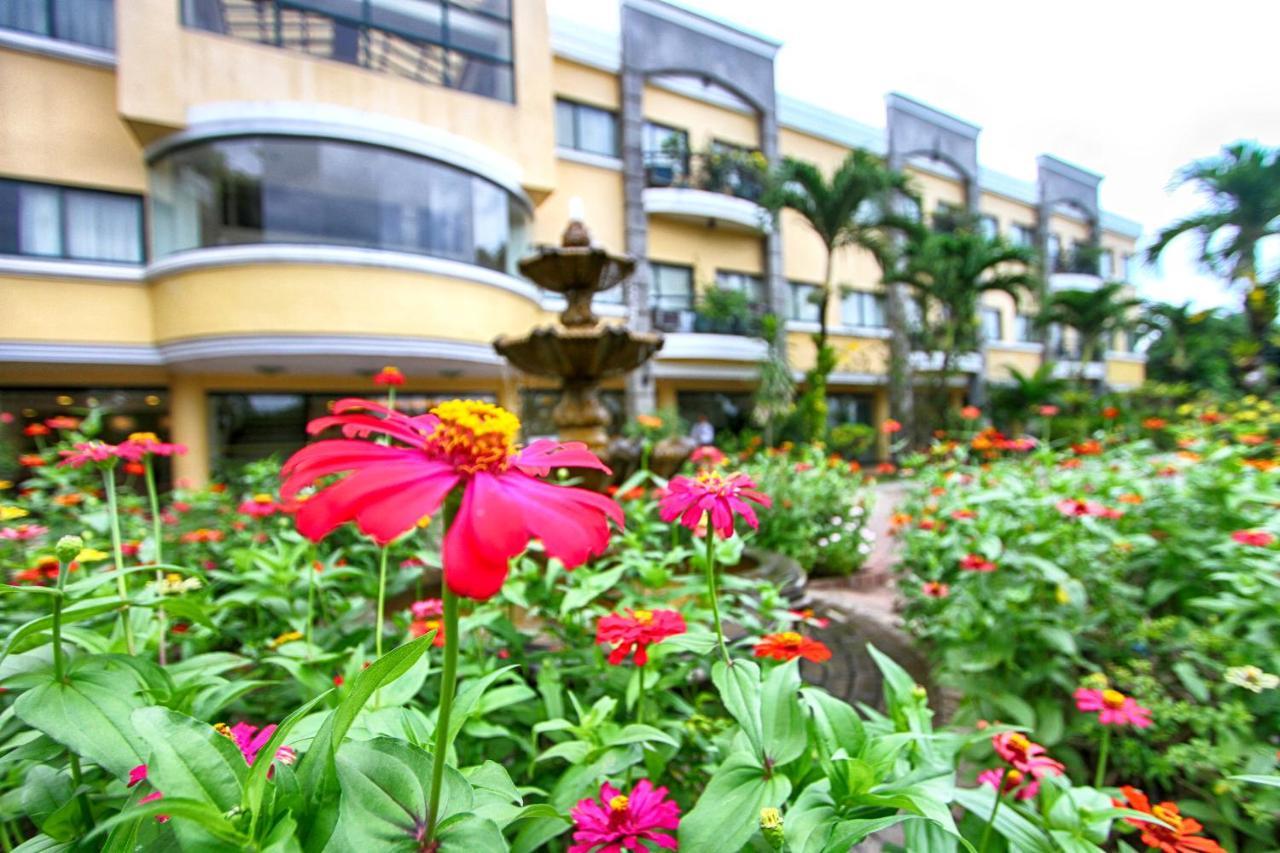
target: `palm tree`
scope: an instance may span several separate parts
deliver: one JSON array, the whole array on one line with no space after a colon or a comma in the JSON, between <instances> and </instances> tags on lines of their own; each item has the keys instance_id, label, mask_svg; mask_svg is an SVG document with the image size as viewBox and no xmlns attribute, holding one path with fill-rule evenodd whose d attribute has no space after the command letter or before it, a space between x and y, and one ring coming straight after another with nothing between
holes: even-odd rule
<instances>
[{"instance_id":1,"label":"palm tree","mask_svg":"<svg viewBox=\"0 0 1280 853\"><path fill-rule=\"evenodd\" d=\"M892 265L891 281L908 286L918 307L920 347L942 354L934 403L939 407L936 416L941 417L946 403L946 391L959 354L980 349L978 311L983 293L998 291L1009 293L1015 301L1036 286L1037 278L1029 266L1034 256L1029 249L1012 245L1000 238L990 238L978 231L971 222L953 224L950 230L943 232L916 228L901 249L899 262Z\"/></svg>"},{"instance_id":2,"label":"palm tree","mask_svg":"<svg viewBox=\"0 0 1280 853\"><path fill-rule=\"evenodd\" d=\"M993 409L1002 414L1002 423L1006 417L1010 434L1017 435L1023 431L1024 418L1028 413L1057 398L1067 385L1064 380L1054 377L1052 363L1041 364L1033 373L1025 374L1014 367L1009 368L1011 383L995 387L992 396Z\"/></svg>"},{"instance_id":3,"label":"palm tree","mask_svg":"<svg viewBox=\"0 0 1280 853\"><path fill-rule=\"evenodd\" d=\"M1141 302L1124 296L1128 286L1120 282L1107 282L1095 289L1065 289L1050 293L1039 317L1040 324L1046 327L1053 324L1074 329L1079 337L1079 353L1080 363L1076 381L1083 387L1086 364L1094 361L1100 347L1114 332L1131 324L1131 312Z\"/></svg>"},{"instance_id":4,"label":"palm tree","mask_svg":"<svg viewBox=\"0 0 1280 853\"><path fill-rule=\"evenodd\" d=\"M1174 239L1193 232L1200 240L1199 262L1214 274L1221 275L1231 284L1242 283L1245 290L1244 308L1251 336L1258 345L1258 353L1249 356L1250 367L1256 369L1264 363L1271 328L1276 316L1276 281L1269 282L1259 269L1259 249L1263 239L1280 236L1280 150L1266 148L1251 142L1239 142L1225 147L1220 155L1193 162L1178 172L1174 180L1176 186L1192 185L1206 196L1207 208L1164 228L1147 251L1148 260L1154 263Z\"/></svg>"},{"instance_id":5,"label":"palm tree","mask_svg":"<svg viewBox=\"0 0 1280 853\"><path fill-rule=\"evenodd\" d=\"M774 213L788 208L798 213L822 242L826 252L824 279L815 300L819 308L819 327L814 339L817 349L815 365L806 378L809 386L805 398L811 411L805 414L812 430L825 428L825 390L827 377L834 367L835 359L828 346L828 308L834 289L834 258L838 250L852 246L870 250L877 258L885 256L890 231L900 224L890 209L896 194L910 192L909 181L903 173L890 169L880 158L863 149L853 149L828 180L815 164L787 157L771 178L761 203Z\"/></svg>"},{"instance_id":6,"label":"palm tree","mask_svg":"<svg viewBox=\"0 0 1280 853\"><path fill-rule=\"evenodd\" d=\"M1135 328L1142 335L1155 335L1163 350L1167 352L1167 366L1171 375L1165 378L1175 381L1187 380L1191 364L1189 345L1192 337L1214 311L1193 311L1190 301L1178 306L1162 302L1149 302L1143 306L1142 316L1138 318Z\"/></svg>"}]
</instances>

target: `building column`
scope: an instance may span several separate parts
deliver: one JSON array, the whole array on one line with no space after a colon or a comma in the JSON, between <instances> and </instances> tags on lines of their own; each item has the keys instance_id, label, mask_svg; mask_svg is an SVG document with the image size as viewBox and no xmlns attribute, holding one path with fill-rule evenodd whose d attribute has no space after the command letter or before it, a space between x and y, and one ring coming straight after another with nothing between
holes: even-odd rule
<instances>
[{"instance_id":1,"label":"building column","mask_svg":"<svg viewBox=\"0 0 1280 853\"><path fill-rule=\"evenodd\" d=\"M650 268L648 262L648 221L643 202L645 183L643 140L644 115L643 106L645 75L627 66L624 50L624 66L621 76L621 104L622 150L624 170L624 216L626 251L636 262L633 274L625 286L629 327L637 331L648 331L652 328L649 295ZM626 417L633 420L637 414L652 413L657 405L652 362L631 371L625 378Z\"/></svg>"},{"instance_id":2,"label":"building column","mask_svg":"<svg viewBox=\"0 0 1280 853\"><path fill-rule=\"evenodd\" d=\"M202 383L194 376L173 374L169 384L170 428L171 440L187 446L187 454L173 457L173 475L175 485L185 488L203 488L209 481L211 454L207 397Z\"/></svg>"},{"instance_id":3,"label":"building column","mask_svg":"<svg viewBox=\"0 0 1280 853\"><path fill-rule=\"evenodd\" d=\"M890 417L890 396L887 388L879 388L874 391L872 402L872 417L873 425L876 430L876 439L877 457L882 461L888 460L890 456L890 449L891 437L885 434L880 428L884 421Z\"/></svg>"}]
</instances>

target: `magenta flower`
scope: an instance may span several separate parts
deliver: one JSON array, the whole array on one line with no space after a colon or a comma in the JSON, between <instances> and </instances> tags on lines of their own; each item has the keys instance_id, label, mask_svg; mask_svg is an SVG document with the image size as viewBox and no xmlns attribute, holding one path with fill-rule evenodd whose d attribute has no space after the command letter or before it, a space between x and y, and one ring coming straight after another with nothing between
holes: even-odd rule
<instances>
[{"instance_id":1,"label":"magenta flower","mask_svg":"<svg viewBox=\"0 0 1280 853\"><path fill-rule=\"evenodd\" d=\"M568 853L618 853L645 850L644 840L664 849L677 850L677 841L670 833L657 830L676 830L679 822L679 808L674 801L667 799L667 789L663 787L654 788L648 780L640 780L628 797L607 783L602 785L599 800L589 798L581 800L572 811L575 827Z\"/></svg>"},{"instance_id":2,"label":"magenta flower","mask_svg":"<svg viewBox=\"0 0 1280 853\"><path fill-rule=\"evenodd\" d=\"M601 617L597 624L597 644L613 647L607 660L613 665L621 664L629 654L633 654L634 661L637 666L644 666L647 662L647 647L669 637L685 633L686 625L681 613L670 609L636 610L628 609L628 614L612 613Z\"/></svg>"},{"instance_id":3,"label":"magenta flower","mask_svg":"<svg viewBox=\"0 0 1280 853\"><path fill-rule=\"evenodd\" d=\"M164 795L158 791L153 792L144 796L138 800L138 804L146 804L161 799ZM156 823L167 823L170 819L170 815L159 814L155 816Z\"/></svg>"},{"instance_id":4,"label":"magenta flower","mask_svg":"<svg viewBox=\"0 0 1280 853\"><path fill-rule=\"evenodd\" d=\"M38 538L48 532L48 528L40 525L32 524L22 524L11 528L0 528L0 540L27 542Z\"/></svg>"},{"instance_id":5,"label":"magenta flower","mask_svg":"<svg viewBox=\"0 0 1280 853\"><path fill-rule=\"evenodd\" d=\"M257 518L262 518L270 516L284 509L282 505L276 502L270 494L260 493L242 501L238 507L238 512L242 514Z\"/></svg>"},{"instance_id":6,"label":"magenta flower","mask_svg":"<svg viewBox=\"0 0 1280 853\"><path fill-rule=\"evenodd\" d=\"M1269 547L1275 540L1274 535L1264 530L1237 530L1232 533L1231 537L1236 543L1248 546L1259 547Z\"/></svg>"},{"instance_id":7,"label":"magenta flower","mask_svg":"<svg viewBox=\"0 0 1280 853\"><path fill-rule=\"evenodd\" d=\"M439 617L443 615L443 600L436 598L430 598L413 602L410 606L411 613L414 619L427 619Z\"/></svg>"},{"instance_id":8,"label":"magenta flower","mask_svg":"<svg viewBox=\"0 0 1280 853\"><path fill-rule=\"evenodd\" d=\"M59 465L78 468L91 463L99 466L108 467L114 466L117 460L138 461L143 454L138 446L127 443L120 445L112 445L97 441L77 443L72 450L59 450L60 454L63 458Z\"/></svg>"},{"instance_id":9,"label":"magenta flower","mask_svg":"<svg viewBox=\"0 0 1280 853\"><path fill-rule=\"evenodd\" d=\"M994 571L998 568L995 563L986 559L979 554L969 553L964 556L959 562L960 568L970 571L986 573Z\"/></svg>"},{"instance_id":10,"label":"magenta flower","mask_svg":"<svg viewBox=\"0 0 1280 853\"><path fill-rule=\"evenodd\" d=\"M1101 690L1097 689L1079 688L1074 693L1077 709L1083 712L1099 712L1098 722L1104 725L1131 725L1137 728L1146 728L1151 725L1150 710L1137 704L1132 698L1112 689Z\"/></svg>"},{"instance_id":11,"label":"magenta flower","mask_svg":"<svg viewBox=\"0 0 1280 853\"><path fill-rule=\"evenodd\" d=\"M756 483L748 476L739 472L726 476L705 469L694 478L678 476L671 480L660 501L660 517L665 522L671 522L678 518L682 524L691 530L697 530L705 514L709 514L711 525L722 538L732 537L734 530L734 515L741 515L753 529L758 528L758 520L753 509L745 502L749 500L766 507L772 506L771 498L755 490Z\"/></svg>"},{"instance_id":12,"label":"magenta flower","mask_svg":"<svg viewBox=\"0 0 1280 853\"><path fill-rule=\"evenodd\" d=\"M1081 517L1090 516L1114 519L1123 516L1123 511L1107 507L1097 502L1078 499L1065 499L1058 502L1055 506L1060 513L1068 517Z\"/></svg>"},{"instance_id":13,"label":"magenta flower","mask_svg":"<svg viewBox=\"0 0 1280 853\"><path fill-rule=\"evenodd\" d=\"M232 739L243 755L247 764L252 765L258 753L269 740L277 728L274 723L261 728L242 722L230 727L220 723L214 727L222 734ZM292 764L296 759L296 752L289 746L280 746L275 755L275 760L285 764Z\"/></svg>"},{"instance_id":14,"label":"magenta flower","mask_svg":"<svg viewBox=\"0 0 1280 853\"><path fill-rule=\"evenodd\" d=\"M187 451L187 447L183 444L163 442L153 432L136 432L130 434L123 446L128 446L137 449L142 456L151 455L170 457L174 455L184 455Z\"/></svg>"},{"instance_id":15,"label":"magenta flower","mask_svg":"<svg viewBox=\"0 0 1280 853\"><path fill-rule=\"evenodd\" d=\"M1008 793L1016 790L1015 798L1021 800L1028 800L1034 798L1038 792L1040 784L1039 779L1033 777L1027 784L1023 784L1026 780L1025 774L1015 768L1009 768L1003 775L1003 784L1001 793ZM988 769L979 774L976 781L980 784L996 788L1001 785L1001 771L996 769Z\"/></svg>"},{"instance_id":16,"label":"magenta flower","mask_svg":"<svg viewBox=\"0 0 1280 853\"><path fill-rule=\"evenodd\" d=\"M129 780L126 787L131 788L140 783L147 780L148 769L146 764L140 764L131 769L129 775Z\"/></svg>"}]
</instances>

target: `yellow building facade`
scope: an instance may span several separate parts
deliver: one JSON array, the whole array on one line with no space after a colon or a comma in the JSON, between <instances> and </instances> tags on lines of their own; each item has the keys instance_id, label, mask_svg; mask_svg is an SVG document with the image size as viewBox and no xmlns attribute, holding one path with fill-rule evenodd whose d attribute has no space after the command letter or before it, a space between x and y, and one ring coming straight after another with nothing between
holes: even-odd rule
<instances>
[{"instance_id":1,"label":"yellow building facade","mask_svg":"<svg viewBox=\"0 0 1280 853\"><path fill-rule=\"evenodd\" d=\"M621 0L621 33L604 33L549 16L544 0L425 0L414 8L349 0L310 4L254 0L115 0L69 17L63 0L39 0L0 9L0 325L0 411L14 415L8 430L61 411L102 407L109 436L152 427L191 447L173 473L196 485L223 465L290 451L306 440L300 427L341 394L370 394L369 376L389 362L405 372L404 406L422 410L441 397L480 394L522 413L532 435L549 430L548 384L507 368L491 349L493 338L552 322L564 304L519 276L515 263L535 245L557 242L572 209L582 209L596 243L641 260L634 282L600 297L597 314L667 335L659 359L605 395L616 414L662 406L730 428L743 424L766 346L753 332L759 315L772 312L786 321L788 366L799 376L814 360L812 287L823 280L825 257L820 241L789 211L774 221L759 208L753 165L791 155L832 170L853 147L868 148L913 175L925 215L967 205L995 232L1048 251L1063 287L1124 278L1140 227L1096 208L1097 176L1044 157L1036 183L1021 182L977 167L975 127L899 95L890 96L885 128L868 126L776 93L771 72L777 42L658 0ZM841 294L828 308L839 361L832 383L834 417L873 423L887 416L888 335L878 268L866 254L848 250L834 261ZM975 369L994 382L1041 363L1024 307L993 295L983 308L987 343ZM1089 374L1116 388L1142 382L1143 360L1119 340ZM924 129L950 135L961 153L907 149L897 143ZM749 313L729 319L706 308L711 290L737 292ZM1100 269L1073 268L1072 249L1089 243L1103 250ZM1071 371L1069 334L1050 342L1063 369Z\"/></svg>"}]
</instances>

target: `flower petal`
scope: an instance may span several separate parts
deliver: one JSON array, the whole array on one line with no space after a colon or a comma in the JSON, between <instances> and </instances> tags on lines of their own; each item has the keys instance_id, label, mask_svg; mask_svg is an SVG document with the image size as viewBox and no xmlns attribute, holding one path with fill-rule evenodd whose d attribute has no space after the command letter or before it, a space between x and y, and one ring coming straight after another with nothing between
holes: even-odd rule
<instances>
[{"instance_id":1,"label":"flower petal","mask_svg":"<svg viewBox=\"0 0 1280 853\"><path fill-rule=\"evenodd\" d=\"M602 471L607 474L612 474L611 470L582 442L568 442L562 443L549 439L538 439L522 450L512 459L511 464L526 473L538 476L547 476L551 468L588 468Z\"/></svg>"}]
</instances>

